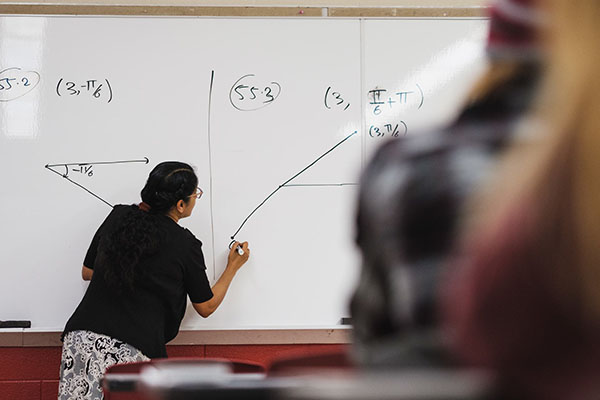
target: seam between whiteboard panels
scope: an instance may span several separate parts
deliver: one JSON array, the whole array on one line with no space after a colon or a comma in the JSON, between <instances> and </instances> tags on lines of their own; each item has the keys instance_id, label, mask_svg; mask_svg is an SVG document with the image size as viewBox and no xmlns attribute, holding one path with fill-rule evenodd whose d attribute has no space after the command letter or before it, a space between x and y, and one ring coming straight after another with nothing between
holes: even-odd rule
<instances>
[{"instance_id":1,"label":"seam between whiteboard panels","mask_svg":"<svg viewBox=\"0 0 600 400\"><path fill-rule=\"evenodd\" d=\"M364 61L365 51L364 25L365 19L359 19L360 33L360 100L361 122L361 171L360 169L361 177L365 167L366 159L366 121L365 114L364 93L366 93L365 82L365 59Z\"/></svg>"},{"instance_id":2,"label":"seam between whiteboard panels","mask_svg":"<svg viewBox=\"0 0 600 400\"><path fill-rule=\"evenodd\" d=\"M214 81L214 70L212 70L211 75L209 91L208 114L207 120L208 130L208 145L209 167L209 200L211 231L212 260L213 272L213 281L216 280L216 263L215 244L214 221L213 198L213 182L212 159L211 134L211 122L212 100L212 93Z\"/></svg>"}]
</instances>

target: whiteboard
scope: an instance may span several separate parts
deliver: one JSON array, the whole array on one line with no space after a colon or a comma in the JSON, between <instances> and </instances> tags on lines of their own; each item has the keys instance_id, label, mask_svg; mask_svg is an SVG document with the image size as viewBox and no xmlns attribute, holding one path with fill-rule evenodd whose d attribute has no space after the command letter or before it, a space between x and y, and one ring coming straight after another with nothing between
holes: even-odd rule
<instances>
[{"instance_id":1,"label":"whiteboard","mask_svg":"<svg viewBox=\"0 0 600 400\"><path fill-rule=\"evenodd\" d=\"M353 242L355 201L360 171L370 154L384 140L390 140L396 124L407 125L406 135L447 122L455 115L463 95L484 66L485 20L396 19L392 20L247 18L0 16L0 193L0 269L0 319L31 319L34 330L61 331L88 286L80 277L81 262L94 232L110 211L109 205L138 202L141 189L152 167L163 160L182 160L195 166L204 194L190 218L180 221L203 242L209 280L213 283L223 270L231 236L250 243L252 257L236 277L222 306L208 319L199 318L189 306L183 329L226 329L334 327L348 314L348 301L356 283L360 261ZM388 108L374 114L373 90L384 88L397 99L401 91L422 92L420 99L408 93L402 107L386 102ZM388 135L373 135L375 124L381 128Z\"/></svg>"},{"instance_id":2,"label":"whiteboard","mask_svg":"<svg viewBox=\"0 0 600 400\"><path fill-rule=\"evenodd\" d=\"M451 121L462 106L462 102L476 79L483 73L486 64L482 47L487 37L487 26L484 21L476 19L457 20L453 19L423 20L419 19L398 20L368 20L364 22L365 38L364 59L367 103L365 109L365 137L367 141L367 158L383 140L413 134L438 127ZM394 38L394 46L390 47L390 38Z\"/></svg>"}]
</instances>

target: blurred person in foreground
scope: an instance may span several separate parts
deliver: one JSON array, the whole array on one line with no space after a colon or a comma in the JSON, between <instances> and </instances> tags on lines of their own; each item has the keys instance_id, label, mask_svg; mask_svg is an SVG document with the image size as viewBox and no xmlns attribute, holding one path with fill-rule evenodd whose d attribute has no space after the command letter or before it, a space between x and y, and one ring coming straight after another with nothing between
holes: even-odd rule
<instances>
[{"instance_id":1,"label":"blurred person in foreground","mask_svg":"<svg viewBox=\"0 0 600 400\"><path fill-rule=\"evenodd\" d=\"M512 398L555 400L600 400L600 111L600 50L600 2L596 0L547 0L549 28L548 43L548 72L541 90L539 113L541 140L529 145L516 147L508 154L497 179L479 204L480 211L465 235L464 244L443 292L444 323L454 351L472 365L492 369L502 379Z\"/></svg>"},{"instance_id":2,"label":"blurred person in foreground","mask_svg":"<svg viewBox=\"0 0 600 400\"><path fill-rule=\"evenodd\" d=\"M454 365L443 348L438 329L438 289L442 268L453 247L461 223L464 203L481 182L488 177L496 162L497 157L510 141L512 134L532 102L540 75L542 54L538 40L541 20L533 0L504 0L493 4L487 46L489 68L472 90L470 101L455 122L446 129L388 142L379 149L365 171L361 181L357 220L357 242L362 254L362 268L358 286L351 301L351 310L354 328L354 355L360 365L367 367L437 367Z\"/></svg>"}]
</instances>

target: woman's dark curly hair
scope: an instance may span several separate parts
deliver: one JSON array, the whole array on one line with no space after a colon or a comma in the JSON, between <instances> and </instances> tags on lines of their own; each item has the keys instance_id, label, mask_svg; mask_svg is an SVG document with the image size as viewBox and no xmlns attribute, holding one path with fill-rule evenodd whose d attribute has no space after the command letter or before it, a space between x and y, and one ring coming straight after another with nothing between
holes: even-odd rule
<instances>
[{"instance_id":1,"label":"woman's dark curly hair","mask_svg":"<svg viewBox=\"0 0 600 400\"><path fill-rule=\"evenodd\" d=\"M170 161L158 164L151 172L145 185L141 192L141 198L150 208L149 212L143 211L136 206L128 207L121 219L110 233L104 235L99 243L97 264L104 266L104 277L108 285L120 292L134 290L136 281L145 273L140 267L141 261L157 252L161 241L161 236L156 223L156 215L164 215L182 199L186 204L195 192L198 184L198 178L190 165L180 162Z\"/></svg>"}]
</instances>

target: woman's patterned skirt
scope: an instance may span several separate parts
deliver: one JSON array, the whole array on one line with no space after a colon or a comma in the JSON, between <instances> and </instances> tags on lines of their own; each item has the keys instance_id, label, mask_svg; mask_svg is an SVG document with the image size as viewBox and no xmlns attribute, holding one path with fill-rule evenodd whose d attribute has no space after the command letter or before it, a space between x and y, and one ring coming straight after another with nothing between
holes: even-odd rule
<instances>
[{"instance_id":1,"label":"woman's patterned skirt","mask_svg":"<svg viewBox=\"0 0 600 400\"><path fill-rule=\"evenodd\" d=\"M74 331L66 334L63 341L58 400L103 400L103 395L101 384L101 379L106 369L114 364L145 361L150 359L133 346L107 336L87 331Z\"/></svg>"}]
</instances>

